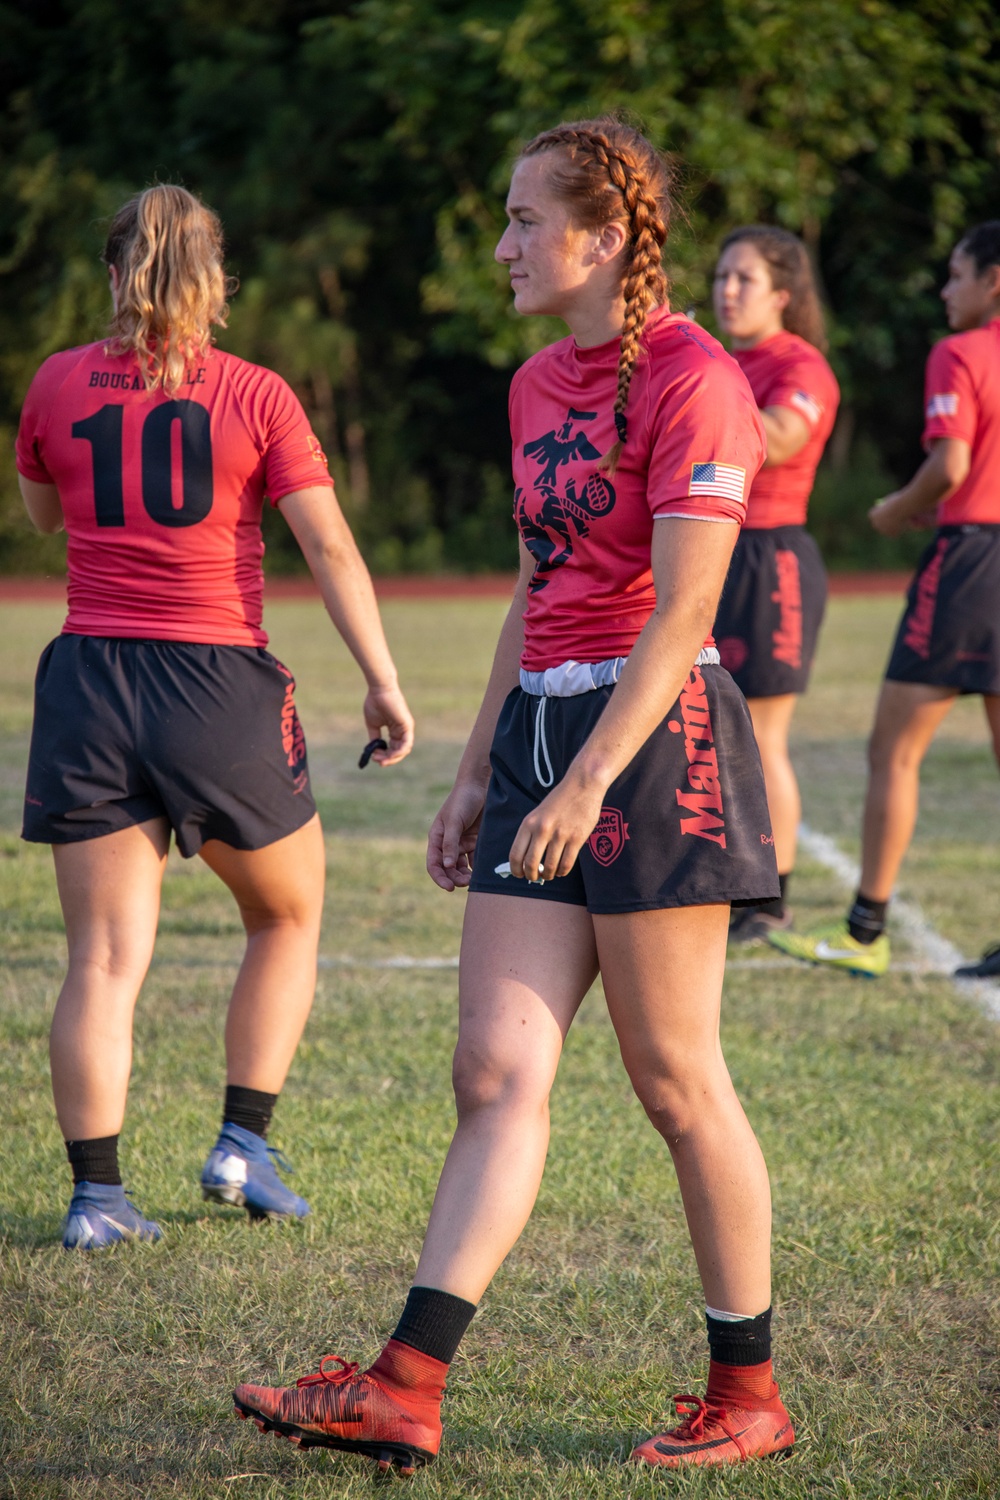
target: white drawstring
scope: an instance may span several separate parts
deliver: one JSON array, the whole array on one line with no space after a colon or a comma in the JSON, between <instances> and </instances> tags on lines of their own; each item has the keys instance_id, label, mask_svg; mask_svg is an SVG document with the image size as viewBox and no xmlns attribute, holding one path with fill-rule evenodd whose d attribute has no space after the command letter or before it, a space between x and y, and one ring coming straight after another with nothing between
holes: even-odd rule
<instances>
[{"instance_id":1,"label":"white drawstring","mask_svg":"<svg viewBox=\"0 0 1000 1500\"><path fill-rule=\"evenodd\" d=\"M555 782L554 772L548 750L545 729L545 714L548 698L541 696L536 713L533 754L535 775L540 785L545 788L550 788ZM543 774L540 762L540 751L548 771L548 780Z\"/></svg>"}]
</instances>

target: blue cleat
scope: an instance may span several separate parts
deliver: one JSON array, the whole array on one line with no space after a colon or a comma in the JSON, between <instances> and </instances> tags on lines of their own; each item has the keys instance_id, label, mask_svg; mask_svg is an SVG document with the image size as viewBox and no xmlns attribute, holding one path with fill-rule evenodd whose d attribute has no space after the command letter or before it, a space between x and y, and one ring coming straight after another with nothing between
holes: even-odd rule
<instances>
[{"instance_id":1,"label":"blue cleat","mask_svg":"<svg viewBox=\"0 0 1000 1500\"><path fill-rule=\"evenodd\" d=\"M75 1186L68 1212L62 1241L63 1249L96 1250L124 1240L159 1241L163 1233L157 1224L142 1217L121 1185L98 1184L85 1181Z\"/></svg>"},{"instance_id":2,"label":"blue cleat","mask_svg":"<svg viewBox=\"0 0 1000 1500\"><path fill-rule=\"evenodd\" d=\"M201 1185L204 1198L247 1208L250 1218L279 1220L289 1217L303 1218L310 1213L309 1204L284 1185L278 1176L276 1165L290 1173L292 1169L279 1150L267 1146L263 1138L233 1123L225 1122L202 1172Z\"/></svg>"}]
</instances>

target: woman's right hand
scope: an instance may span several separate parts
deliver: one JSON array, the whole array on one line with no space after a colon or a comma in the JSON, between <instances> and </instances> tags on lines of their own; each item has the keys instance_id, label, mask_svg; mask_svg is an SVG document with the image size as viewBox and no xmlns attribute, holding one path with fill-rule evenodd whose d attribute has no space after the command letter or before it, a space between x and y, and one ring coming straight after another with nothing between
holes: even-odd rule
<instances>
[{"instance_id":1,"label":"woman's right hand","mask_svg":"<svg viewBox=\"0 0 1000 1500\"><path fill-rule=\"evenodd\" d=\"M472 856L477 839L486 797L486 785L480 782L463 780L456 783L433 822L429 833L426 866L431 879L444 890L451 891L469 886L472 874Z\"/></svg>"}]
</instances>

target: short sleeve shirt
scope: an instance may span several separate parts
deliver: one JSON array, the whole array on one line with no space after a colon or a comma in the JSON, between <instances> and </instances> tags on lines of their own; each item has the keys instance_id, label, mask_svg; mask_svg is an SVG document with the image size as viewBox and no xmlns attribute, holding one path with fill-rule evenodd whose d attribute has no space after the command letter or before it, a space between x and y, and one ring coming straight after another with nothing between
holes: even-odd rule
<instances>
[{"instance_id":1,"label":"short sleeve shirt","mask_svg":"<svg viewBox=\"0 0 1000 1500\"><path fill-rule=\"evenodd\" d=\"M510 397L515 517L522 539L537 563L528 590L522 666L541 671L569 660L593 662L628 654L656 604L650 553L655 520L671 516L742 523L748 490L765 454L763 430L748 382L721 345L691 320L662 308L649 315L629 394L627 439L614 477L599 470L599 461L615 442L614 412L619 341L582 349L569 337L535 354L514 376Z\"/></svg>"},{"instance_id":2,"label":"short sleeve shirt","mask_svg":"<svg viewBox=\"0 0 1000 1500\"><path fill-rule=\"evenodd\" d=\"M971 465L966 480L938 505L938 525L983 523L1000 524L1000 319L994 319L985 326L944 338L933 348L926 366L924 446L944 437L965 441L971 449Z\"/></svg>"},{"instance_id":3,"label":"short sleeve shirt","mask_svg":"<svg viewBox=\"0 0 1000 1500\"><path fill-rule=\"evenodd\" d=\"M761 468L751 488L745 525L753 529L804 524L816 470L833 427L839 403L839 387L828 362L816 348L797 335L783 330L751 349L736 350L733 354L748 380L759 408L784 407L806 420L810 435L801 449L782 464Z\"/></svg>"},{"instance_id":4,"label":"short sleeve shirt","mask_svg":"<svg viewBox=\"0 0 1000 1500\"><path fill-rule=\"evenodd\" d=\"M332 485L322 450L294 393L277 374L215 349L190 368L182 388L171 398L162 391L147 392L134 356L109 356L100 342L53 355L41 366L29 389L22 411L16 453L18 471L30 480L57 486L67 533L69 611L63 633L260 646L268 640L261 623L263 599L261 515L265 495L275 504L295 490Z\"/></svg>"}]
</instances>

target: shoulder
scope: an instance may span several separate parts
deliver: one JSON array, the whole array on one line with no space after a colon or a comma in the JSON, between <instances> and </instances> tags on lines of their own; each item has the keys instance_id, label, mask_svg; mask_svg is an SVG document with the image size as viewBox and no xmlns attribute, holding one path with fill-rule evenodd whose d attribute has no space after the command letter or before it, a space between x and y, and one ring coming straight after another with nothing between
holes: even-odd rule
<instances>
[{"instance_id":1,"label":"shoulder","mask_svg":"<svg viewBox=\"0 0 1000 1500\"><path fill-rule=\"evenodd\" d=\"M101 341L56 352L48 357L38 369L31 383L31 393L55 393L75 371L82 366L92 364L95 356L103 362L108 358L104 353L104 343Z\"/></svg>"},{"instance_id":2,"label":"shoulder","mask_svg":"<svg viewBox=\"0 0 1000 1500\"><path fill-rule=\"evenodd\" d=\"M512 378L510 390L511 401L523 389L537 384L544 385L547 379L573 356L574 341L571 335L543 348L528 358L515 372Z\"/></svg>"},{"instance_id":3,"label":"shoulder","mask_svg":"<svg viewBox=\"0 0 1000 1500\"><path fill-rule=\"evenodd\" d=\"M992 324L986 327L968 330L943 337L932 347L927 363L929 372L957 364L974 365L986 355L993 356L996 346L996 333Z\"/></svg>"},{"instance_id":4,"label":"shoulder","mask_svg":"<svg viewBox=\"0 0 1000 1500\"><path fill-rule=\"evenodd\" d=\"M713 336L692 320L680 314L669 314L659 318L644 336L645 361L651 396L654 403L673 394L694 394L700 391L724 393L739 392L751 399L747 378L735 360Z\"/></svg>"}]
</instances>

